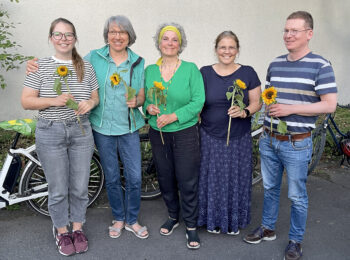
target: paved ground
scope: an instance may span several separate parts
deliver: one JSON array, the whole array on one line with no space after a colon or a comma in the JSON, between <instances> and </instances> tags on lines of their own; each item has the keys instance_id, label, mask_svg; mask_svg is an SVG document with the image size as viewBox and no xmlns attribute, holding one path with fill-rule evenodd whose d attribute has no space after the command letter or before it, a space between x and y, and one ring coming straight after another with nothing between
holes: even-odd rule
<instances>
[{"instance_id":1,"label":"paved ground","mask_svg":"<svg viewBox=\"0 0 350 260\"><path fill-rule=\"evenodd\" d=\"M286 182L283 186L279 220L276 228L277 240L256 245L245 244L242 240L243 236L260 224L263 191L261 184L254 187L252 197L252 218L251 225L238 236L219 235L209 234L204 229L200 230L200 237L202 241L201 249L196 251L189 251L185 245L185 234L183 222L170 237L164 237L159 234L159 227L167 217L165 206L162 199L150 201L143 201L141 207L140 222L147 225L151 236L145 240L139 239L129 232L124 231L121 237L117 239L112 239L107 236L107 228L112 219L110 210L107 203L102 197L93 208L88 209L85 231L89 239L89 251L84 254L70 257L70 259L193 259L283 259L283 251L288 242L289 214L290 203L287 198ZM309 203L309 213L307 227L307 231L303 245L304 253L303 259L350 259L350 169L337 166L339 162L331 161L323 162L317 170L317 174L310 177L308 181ZM12 211L0 210L0 259L67 259L57 252L51 232L51 219L37 215L23 205L20 210Z\"/></svg>"}]
</instances>

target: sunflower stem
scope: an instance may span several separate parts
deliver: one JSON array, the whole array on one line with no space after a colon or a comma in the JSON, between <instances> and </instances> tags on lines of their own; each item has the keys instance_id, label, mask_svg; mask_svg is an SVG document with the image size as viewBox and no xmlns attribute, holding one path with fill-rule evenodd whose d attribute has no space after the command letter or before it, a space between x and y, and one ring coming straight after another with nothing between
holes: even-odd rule
<instances>
[{"instance_id":1,"label":"sunflower stem","mask_svg":"<svg viewBox=\"0 0 350 260\"><path fill-rule=\"evenodd\" d=\"M136 129L136 122L134 113L133 108L130 108L130 113L131 111L132 118L134 125L135 131ZM121 78L121 81L123 82L125 89L127 95L128 93L128 91L126 82ZM129 100L129 97L126 99Z\"/></svg>"},{"instance_id":2,"label":"sunflower stem","mask_svg":"<svg viewBox=\"0 0 350 260\"><path fill-rule=\"evenodd\" d=\"M161 128L159 128L160 132L161 140L163 145L164 145L164 141ZM155 103L156 107L158 107L157 102L157 94L155 91ZM157 114L157 120L159 118L159 114Z\"/></svg>"},{"instance_id":3,"label":"sunflower stem","mask_svg":"<svg viewBox=\"0 0 350 260\"><path fill-rule=\"evenodd\" d=\"M80 117L81 116L77 115L76 114L78 123L83 135L85 136L85 131L83 127L81 122ZM71 94L70 89L68 85L66 77L63 78L69 94Z\"/></svg>"},{"instance_id":4,"label":"sunflower stem","mask_svg":"<svg viewBox=\"0 0 350 260\"><path fill-rule=\"evenodd\" d=\"M230 115L229 117L229 122L227 136L227 146L229 146L230 131L231 125L231 121L232 119ZM236 86L235 86L232 93L231 102L231 106L229 107L232 107L234 103L234 99L236 90Z\"/></svg>"}]
</instances>

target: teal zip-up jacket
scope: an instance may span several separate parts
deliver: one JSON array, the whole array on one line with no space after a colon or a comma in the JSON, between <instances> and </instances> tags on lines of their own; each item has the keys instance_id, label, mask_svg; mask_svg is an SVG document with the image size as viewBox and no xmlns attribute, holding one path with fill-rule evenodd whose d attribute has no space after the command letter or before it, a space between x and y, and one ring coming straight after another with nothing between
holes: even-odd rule
<instances>
[{"instance_id":1,"label":"teal zip-up jacket","mask_svg":"<svg viewBox=\"0 0 350 260\"><path fill-rule=\"evenodd\" d=\"M110 80L108 76L109 74L109 46L107 45L99 49L93 50L83 58L91 63L95 70L99 86L99 97L100 101L98 106L93 109L90 114L90 120L91 124L101 128L103 121L103 117L105 110L106 88L111 86ZM135 87L142 85L144 69L144 58L133 68L132 81L131 86L137 90L136 95L141 87ZM144 126L145 122L142 114L139 109L135 108L133 109L136 123L136 129L134 126L132 118L131 113L129 113L129 132L133 132ZM132 64L136 62L140 56L139 56L128 48L127 47L128 54L130 58L130 61Z\"/></svg>"}]
</instances>

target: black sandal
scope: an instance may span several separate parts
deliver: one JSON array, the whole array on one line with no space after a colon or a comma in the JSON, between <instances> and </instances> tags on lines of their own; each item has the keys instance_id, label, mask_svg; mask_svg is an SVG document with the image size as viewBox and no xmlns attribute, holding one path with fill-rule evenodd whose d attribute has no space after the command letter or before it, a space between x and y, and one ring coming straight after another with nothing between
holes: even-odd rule
<instances>
[{"instance_id":1,"label":"black sandal","mask_svg":"<svg viewBox=\"0 0 350 260\"><path fill-rule=\"evenodd\" d=\"M160 229L160 234L166 236L171 235L174 229L179 226L179 223L177 219L173 219L169 217L167 221L161 226L161 229L167 229L168 231L167 233L163 232Z\"/></svg>"},{"instance_id":2,"label":"black sandal","mask_svg":"<svg viewBox=\"0 0 350 260\"><path fill-rule=\"evenodd\" d=\"M187 246L190 249L199 249L200 247L200 240L198 236L197 230L196 229L192 230L190 230L186 228L186 232ZM196 242L199 244L195 246L194 246L190 244L192 242Z\"/></svg>"}]
</instances>

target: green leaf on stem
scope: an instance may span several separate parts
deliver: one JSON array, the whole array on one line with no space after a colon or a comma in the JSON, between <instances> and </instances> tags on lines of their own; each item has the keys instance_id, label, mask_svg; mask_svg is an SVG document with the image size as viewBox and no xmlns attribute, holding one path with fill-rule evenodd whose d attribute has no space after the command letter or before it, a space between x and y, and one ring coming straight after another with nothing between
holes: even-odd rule
<instances>
[{"instance_id":1,"label":"green leaf on stem","mask_svg":"<svg viewBox=\"0 0 350 260\"><path fill-rule=\"evenodd\" d=\"M164 95L160 95L159 98L159 104L164 104L162 105L166 104L166 99Z\"/></svg>"},{"instance_id":2,"label":"green leaf on stem","mask_svg":"<svg viewBox=\"0 0 350 260\"><path fill-rule=\"evenodd\" d=\"M60 81L60 78L56 78L54 82L54 86L53 88L56 93L58 94L56 95L60 95L62 94L62 90L61 89L62 85Z\"/></svg>"},{"instance_id":3,"label":"green leaf on stem","mask_svg":"<svg viewBox=\"0 0 350 260\"><path fill-rule=\"evenodd\" d=\"M133 88L129 86L127 86L127 90L128 100L129 101L133 98L134 98L136 94L136 90Z\"/></svg>"},{"instance_id":4,"label":"green leaf on stem","mask_svg":"<svg viewBox=\"0 0 350 260\"><path fill-rule=\"evenodd\" d=\"M78 103L74 101L71 99L70 99L66 102L66 106L74 110L78 110Z\"/></svg>"},{"instance_id":5,"label":"green leaf on stem","mask_svg":"<svg viewBox=\"0 0 350 260\"><path fill-rule=\"evenodd\" d=\"M236 97L236 101L241 110L243 110L246 106L243 102L243 97L242 100L237 99L237 95Z\"/></svg>"},{"instance_id":6,"label":"green leaf on stem","mask_svg":"<svg viewBox=\"0 0 350 260\"><path fill-rule=\"evenodd\" d=\"M281 120L279 120L279 122L277 126L277 131L282 134L286 134L287 132L287 126L286 122L285 122Z\"/></svg>"},{"instance_id":7,"label":"green leaf on stem","mask_svg":"<svg viewBox=\"0 0 350 260\"><path fill-rule=\"evenodd\" d=\"M228 99L229 101L232 97L232 92L226 92L227 101Z\"/></svg>"},{"instance_id":8,"label":"green leaf on stem","mask_svg":"<svg viewBox=\"0 0 350 260\"><path fill-rule=\"evenodd\" d=\"M153 100L153 98L154 88L150 88L147 92L147 98L151 100Z\"/></svg>"},{"instance_id":9,"label":"green leaf on stem","mask_svg":"<svg viewBox=\"0 0 350 260\"><path fill-rule=\"evenodd\" d=\"M254 119L252 123L252 129L253 129L257 128L259 120L261 113L260 111L256 112L254 115Z\"/></svg>"}]
</instances>

